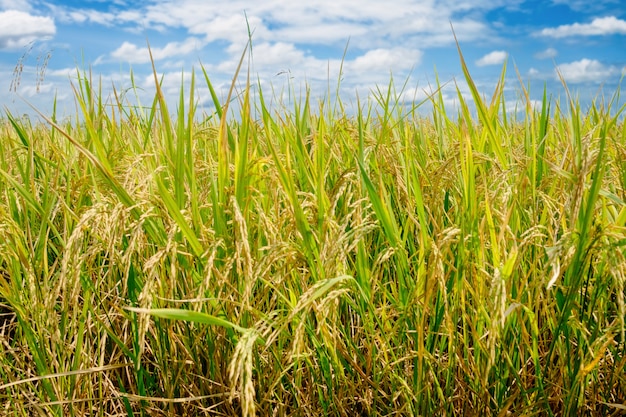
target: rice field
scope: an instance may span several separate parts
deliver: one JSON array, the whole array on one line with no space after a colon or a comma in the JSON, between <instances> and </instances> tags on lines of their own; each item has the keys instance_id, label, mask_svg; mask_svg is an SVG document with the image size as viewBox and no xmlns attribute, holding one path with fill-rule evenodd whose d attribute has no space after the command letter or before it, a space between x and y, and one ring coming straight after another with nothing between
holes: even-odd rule
<instances>
[{"instance_id":1,"label":"rice field","mask_svg":"<svg viewBox=\"0 0 626 417\"><path fill-rule=\"evenodd\" d=\"M618 92L583 109L575 99L553 100L546 91L537 107L522 83L519 87L521 117L508 114L503 92L506 68L493 95L486 98L476 87L460 55L472 100L458 93L458 110L449 110L437 89L423 105L433 108L429 114L399 101L392 82L374 94L374 103L359 103L351 115L339 99L315 102L306 95L291 105L269 105L277 99L237 73L227 100L220 100L204 68L193 77L190 89L182 84L176 110L167 104L155 71L155 95L148 107L137 107L121 92L104 98L88 72L78 71L73 87L78 110L75 117L60 122L53 113L34 123L4 111L0 132L0 415L82 416L237 415L251 416L614 415L626 413L625 291L626 273L626 133ZM210 90L216 111L205 115L197 113L195 90L200 85Z\"/></svg>"}]
</instances>

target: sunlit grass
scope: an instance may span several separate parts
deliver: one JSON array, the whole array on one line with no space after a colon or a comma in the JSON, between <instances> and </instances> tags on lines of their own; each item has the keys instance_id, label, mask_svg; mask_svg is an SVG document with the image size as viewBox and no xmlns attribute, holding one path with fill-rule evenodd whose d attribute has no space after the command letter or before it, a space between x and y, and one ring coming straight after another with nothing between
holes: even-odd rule
<instances>
[{"instance_id":1,"label":"sunlit grass","mask_svg":"<svg viewBox=\"0 0 626 417\"><path fill-rule=\"evenodd\" d=\"M503 112L505 69L489 102L479 93L461 58L472 101L458 92L458 113L448 111L437 91L425 103L433 108L430 118L398 101L393 83L375 93L375 105L359 103L355 115L346 114L341 101L312 103L307 95L290 107L270 108L266 90L253 95L249 75L242 92L233 88L222 104L205 70L181 91L175 113L168 107L155 72L156 93L150 108L135 107L118 94L106 100L88 73L80 72L74 87L79 121L60 123L53 114L35 126L6 112L0 128L0 392L2 412L14 415L442 415L606 415L624 413L626 378L624 283L626 279L626 131L617 94L608 102L596 102L585 112L576 101L552 102L545 93L540 108L533 108L527 91L520 87L525 113L518 119ZM214 97L215 113L206 119L197 114L194 92L200 78Z\"/></svg>"}]
</instances>

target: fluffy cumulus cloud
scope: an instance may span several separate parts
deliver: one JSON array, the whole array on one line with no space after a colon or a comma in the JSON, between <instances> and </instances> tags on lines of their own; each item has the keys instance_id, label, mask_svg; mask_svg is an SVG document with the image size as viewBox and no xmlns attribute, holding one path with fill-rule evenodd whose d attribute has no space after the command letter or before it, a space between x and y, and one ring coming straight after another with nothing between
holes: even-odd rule
<instances>
[{"instance_id":1,"label":"fluffy cumulus cloud","mask_svg":"<svg viewBox=\"0 0 626 417\"><path fill-rule=\"evenodd\" d=\"M409 69L415 66L419 65L422 56L422 52L416 49L399 47L393 48L382 48L371 50L353 60L353 62L349 63L350 69L357 72L384 72L388 73L393 70L402 70Z\"/></svg>"},{"instance_id":2,"label":"fluffy cumulus cloud","mask_svg":"<svg viewBox=\"0 0 626 417\"><path fill-rule=\"evenodd\" d=\"M476 61L476 65L481 66L495 65L499 65L503 64L506 59L508 55L506 51L499 50L493 51L485 55Z\"/></svg>"},{"instance_id":3,"label":"fluffy cumulus cloud","mask_svg":"<svg viewBox=\"0 0 626 417\"><path fill-rule=\"evenodd\" d=\"M559 73L567 83L601 83L612 77L619 77L621 70L614 66L607 66L596 60L584 58L578 61L559 65L555 70L557 73L557 77Z\"/></svg>"},{"instance_id":4,"label":"fluffy cumulus cloud","mask_svg":"<svg viewBox=\"0 0 626 417\"><path fill-rule=\"evenodd\" d=\"M138 30L153 30L182 29L191 35L204 38L207 42L218 41L241 44L247 40L247 27L251 29L257 42L287 42L326 45L345 44L350 38L350 46L362 49L373 49L404 39L408 36L416 36L424 44L429 46L454 43L449 23L453 25L459 40L468 41L491 38L496 35L480 17L466 13L464 2L444 1L440 4L411 0L397 0L391 8L388 3L372 0L361 0L356 7L354 1L342 0L313 0L306 2L279 0L253 2L248 0L236 0L224 2L217 7L211 2L200 0L167 0L157 2L147 2L143 7L130 10L111 8L106 12L83 9L74 9L50 6L59 20L78 22L89 21L105 25L124 25L127 30L134 24ZM507 2L496 1L496 6Z\"/></svg>"},{"instance_id":5,"label":"fluffy cumulus cloud","mask_svg":"<svg viewBox=\"0 0 626 417\"><path fill-rule=\"evenodd\" d=\"M0 49L7 49L22 48L27 44L38 39L44 39L52 37L56 32L55 22L49 17L32 15L23 11L12 9L0 12Z\"/></svg>"},{"instance_id":6,"label":"fluffy cumulus cloud","mask_svg":"<svg viewBox=\"0 0 626 417\"><path fill-rule=\"evenodd\" d=\"M556 38L575 36L605 35L622 34L626 34L626 21L615 17L616 16L610 16L606 17L593 19L590 23L577 23L566 25L562 25L555 28L546 28L540 31L540 35Z\"/></svg>"},{"instance_id":7,"label":"fluffy cumulus cloud","mask_svg":"<svg viewBox=\"0 0 626 417\"><path fill-rule=\"evenodd\" d=\"M205 43L196 38L191 37L182 42L171 42L162 47L152 47L149 51L148 47L140 47L129 42L125 42L118 48L111 53L111 57L129 63L145 63L150 62L150 53L152 54L152 58L156 61L177 56L184 55L200 50Z\"/></svg>"},{"instance_id":8,"label":"fluffy cumulus cloud","mask_svg":"<svg viewBox=\"0 0 626 417\"><path fill-rule=\"evenodd\" d=\"M259 44L255 44L253 48L254 64L261 66L272 66L281 65L285 67L304 65L309 58L306 57L304 52L291 43L279 42L275 43L263 42Z\"/></svg>"}]
</instances>

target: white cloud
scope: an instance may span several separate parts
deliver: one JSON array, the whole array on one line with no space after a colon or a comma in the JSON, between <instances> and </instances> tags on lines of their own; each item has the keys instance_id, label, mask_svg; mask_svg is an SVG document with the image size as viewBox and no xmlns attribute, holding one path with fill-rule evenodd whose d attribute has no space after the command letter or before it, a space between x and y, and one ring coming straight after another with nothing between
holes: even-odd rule
<instances>
[{"instance_id":1,"label":"white cloud","mask_svg":"<svg viewBox=\"0 0 626 417\"><path fill-rule=\"evenodd\" d=\"M388 83L391 74L402 73L419 65L423 54L420 50L401 47L372 49L352 59L343 60L336 58L328 59L318 58L298 48L293 44L280 42L274 43L264 42L259 44L255 44L253 50L253 70L263 78L274 80L277 74L288 73L290 77L313 84L317 82L327 83L328 79L335 80L339 75L339 70L343 65L343 76L348 85L357 82L367 82L370 88L376 82ZM233 74L239 61L241 50L230 48L230 58L216 65L209 68L222 74Z\"/></svg>"},{"instance_id":2,"label":"white cloud","mask_svg":"<svg viewBox=\"0 0 626 417\"><path fill-rule=\"evenodd\" d=\"M108 11L104 11L86 8L70 8L55 4L47 3L46 6L49 10L51 15L60 22L67 24L72 24L76 23L80 24L89 23L93 23L109 27L131 24L140 26L143 24L142 15L142 11L130 9L112 9Z\"/></svg>"},{"instance_id":3,"label":"white cloud","mask_svg":"<svg viewBox=\"0 0 626 417\"><path fill-rule=\"evenodd\" d=\"M246 22L246 15L240 12L227 15L221 15L213 16L208 19L202 18L198 18L179 24L188 28L189 32L195 35L204 35L206 41L211 42L217 40L225 40L233 44L243 47L248 40L248 34L247 29L249 24L251 31L254 31L253 38L256 42L266 40L268 31L262 19L257 16L248 15Z\"/></svg>"},{"instance_id":4,"label":"white cloud","mask_svg":"<svg viewBox=\"0 0 626 417\"><path fill-rule=\"evenodd\" d=\"M346 43L349 39L354 46L364 46L361 40L369 31L365 25L353 22L340 22L321 22L317 24L311 24L301 27L289 25L272 33L272 39L289 39L297 43L314 43L327 45L341 43Z\"/></svg>"},{"instance_id":5,"label":"white cloud","mask_svg":"<svg viewBox=\"0 0 626 417\"><path fill-rule=\"evenodd\" d=\"M57 77L63 79L74 78L77 76L78 70L77 68L67 67L66 68L56 69L47 69L45 75L46 78Z\"/></svg>"},{"instance_id":6,"label":"white cloud","mask_svg":"<svg viewBox=\"0 0 626 417\"><path fill-rule=\"evenodd\" d=\"M56 32L56 28L54 22L51 18L42 16L36 16L17 10L8 10L0 13L0 49L6 49L21 48L33 41L39 39L45 39L53 36Z\"/></svg>"},{"instance_id":7,"label":"white cloud","mask_svg":"<svg viewBox=\"0 0 626 417\"><path fill-rule=\"evenodd\" d=\"M161 48L155 47L150 48L152 56L155 61L161 60L176 56L185 55L198 51L204 46L205 43L194 37L191 37L182 42L170 42ZM124 42L121 46L111 53L111 57L117 59L130 63L145 63L150 62L150 52L147 47L140 47L129 42Z\"/></svg>"},{"instance_id":8,"label":"white cloud","mask_svg":"<svg viewBox=\"0 0 626 417\"><path fill-rule=\"evenodd\" d=\"M400 47L386 49L382 48L371 50L360 56L348 63L349 69L357 73L382 72L389 74L390 71L403 70L409 69L418 65L421 61L422 53L420 50Z\"/></svg>"},{"instance_id":9,"label":"white cloud","mask_svg":"<svg viewBox=\"0 0 626 417\"><path fill-rule=\"evenodd\" d=\"M576 23L568 25L562 25L555 28L545 28L538 33L543 36L558 38L573 36L605 35L620 34L626 34L626 20L617 19L614 15L602 18L594 18L591 23Z\"/></svg>"},{"instance_id":10,"label":"white cloud","mask_svg":"<svg viewBox=\"0 0 626 417\"><path fill-rule=\"evenodd\" d=\"M534 55L536 59L550 59L554 58L558 55L558 51L555 49L550 47L543 51L539 52Z\"/></svg>"},{"instance_id":11,"label":"white cloud","mask_svg":"<svg viewBox=\"0 0 626 417\"><path fill-rule=\"evenodd\" d=\"M559 65L555 70L557 78L559 73L567 83L584 83L588 82L595 83L601 83L614 76L618 76L621 70L614 66L607 66L596 60L594 60L585 58L578 61Z\"/></svg>"},{"instance_id":12,"label":"white cloud","mask_svg":"<svg viewBox=\"0 0 626 417\"><path fill-rule=\"evenodd\" d=\"M455 43L449 26L451 21L460 42L495 38L495 34L479 15L468 14L468 3L444 0L438 5L432 1L396 0L393 5L375 0L361 0L357 7L352 0L311 0L307 2L296 2L284 0L272 0L253 2L249 0L236 0L224 2L217 7L211 2L200 0L166 0L147 4L138 8L110 8L106 11L83 8L69 8L64 6L48 5L53 15L60 21L71 23L91 22L107 26L124 26L127 31L182 29L192 35L205 37L206 41L223 40L243 46L247 38L247 25L254 31L253 39L257 41L301 43L330 45L345 44L349 37L351 46L361 49L370 49L389 46L409 37L422 45L435 46ZM510 5L505 0L492 3L484 1L472 6L472 11Z\"/></svg>"},{"instance_id":13,"label":"white cloud","mask_svg":"<svg viewBox=\"0 0 626 417\"><path fill-rule=\"evenodd\" d=\"M475 62L477 66L500 65L504 63L508 55L506 51L493 51L485 55Z\"/></svg>"},{"instance_id":14,"label":"white cloud","mask_svg":"<svg viewBox=\"0 0 626 417\"><path fill-rule=\"evenodd\" d=\"M18 93L24 97L31 98L36 96L40 94L44 94L53 92L55 88L55 85L51 83L43 83L35 85L31 84L21 86Z\"/></svg>"},{"instance_id":15,"label":"white cloud","mask_svg":"<svg viewBox=\"0 0 626 417\"><path fill-rule=\"evenodd\" d=\"M15 10L28 12L32 10L32 8L28 0L0 0L0 10Z\"/></svg>"},{"instance_id":16,"label":"white cloud","mask_svg":"<svg viewBox=\"0 0 626 417\"><path fill-rule=\"evenodd\" d=\"M84 16L79 17L88 21L106 26L112 26L116 24L116 20L119 15L113 13L107 12L102 12L95 10L86 10L83 12Z\"/></svg>"},{"instance_id":17,"label":"white cloud","mask_svg":"<svg viewBox=\"0 0 626 417\"><path fill-rule=\"evenodd\" d=\"M294 44L281 42L273 43L264 42L259 44L254 43L253 50L254 66L265 67L275 65L281 65L284 67L295 66L303 64L306 60L304 52L296 48Z\"/></svg>"}]
</instances>

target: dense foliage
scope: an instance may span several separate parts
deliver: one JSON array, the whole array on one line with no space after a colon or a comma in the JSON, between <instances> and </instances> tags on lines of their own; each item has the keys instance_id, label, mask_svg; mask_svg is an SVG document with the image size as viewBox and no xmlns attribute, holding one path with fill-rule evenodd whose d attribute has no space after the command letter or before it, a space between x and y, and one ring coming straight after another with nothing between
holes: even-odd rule
<instances>
[{"instance_id":1,"label":"dense foliage","mask_svg":"<svg viewBox=\"0 0 626 417\"><path fill-rule=\"evenodd\" d=\"M459 93L457 112L450 116L438 91L420 108L433 107L429 116L397 100L392 85L374 95L377 101L346 114L340 101L312 104L308 97L287 108L271 109L261 91L252 100L249 85L231 92L237 106L236 116L219 100L204 69L202 75L215 104L215 113L203 119L195 112L195 79L182 91L175 115L170 113L158 83L152 107L133 106L119 94L106 101L85 73L80 73L75 89L79 113L74 121L33 123L7 113L0 127L0 336L0 413L19 415L494 415L609 414L623 412L626 401L625 303L626 259L626 128L620 118L618 94L609 103L597 102L584 112L574 100L562 103L545 98L536 108L521 86L522 113L507 113L503 94L504 72L491 102L483 100L466 71L471 100Z\"/></svg>"}]
</instances>

